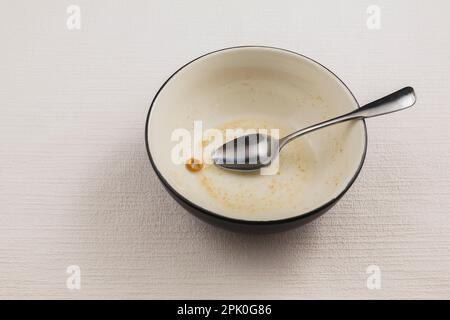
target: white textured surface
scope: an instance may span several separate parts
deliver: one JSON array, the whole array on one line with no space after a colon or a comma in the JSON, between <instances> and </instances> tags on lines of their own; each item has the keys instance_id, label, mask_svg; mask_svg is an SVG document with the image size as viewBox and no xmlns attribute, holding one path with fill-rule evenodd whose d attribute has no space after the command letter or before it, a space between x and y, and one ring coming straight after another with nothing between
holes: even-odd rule
<instances>
[{"instance_id":1,"label":"white textured surface","mask_svg":"<svg viewBox=\"0 0 450 320\"><path fill-rule=\"evenodd\" d=\"M449 3L445 1L376 1L382 11L382 30L366 29L368 1L76 1L82 11L82 30L66 30L66 8L71 1L8 1L0 4L0 298L388 298L450 298L450 70ZM363 103L405 85L415 86L420 100L414 109L368 122L369 144L367 159L360 176L349 192L329 213L305 227L284 233L266 236L239 235L211 227L190 216L168 196L152 172L144 147L144 122L150 101L162 82L181 65L200 54L223 47L245 44L261 44L287 48L315 58L336 72ZM73 264L80 265L82 274L82 287L80 291L66 289L66 267ZM382 273L382 290L367 290L365 269L372 264L380 266Z\"/></svg>"}]
</instances>

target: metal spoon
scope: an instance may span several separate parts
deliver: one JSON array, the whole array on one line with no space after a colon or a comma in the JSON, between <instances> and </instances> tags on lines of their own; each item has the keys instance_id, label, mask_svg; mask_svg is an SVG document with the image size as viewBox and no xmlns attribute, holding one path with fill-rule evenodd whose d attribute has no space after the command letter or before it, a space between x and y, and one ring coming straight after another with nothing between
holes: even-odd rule
<instances>
[{"instance_id":1,"label":"metal spoon","mask_svg":"<svg viewBox=\"0 0 450 320\"><path fill-rule=\"evenodd\" d=\"M243 172L249 172L254 171L269 165L279 154L281 150L286 144L299 137L310 132L335 124L355 119L361 119L373 117L398 111L408 108L414 105L416 101L416 96L412 87L406 87L391 94L370 103L349 113L337 117L297 131L290 134L281 139L277 139L270 136L258 133L239 137L226 143L214 151L212 155L213 162L220 167L225 169Z\"/></svg>"}]
</instances>

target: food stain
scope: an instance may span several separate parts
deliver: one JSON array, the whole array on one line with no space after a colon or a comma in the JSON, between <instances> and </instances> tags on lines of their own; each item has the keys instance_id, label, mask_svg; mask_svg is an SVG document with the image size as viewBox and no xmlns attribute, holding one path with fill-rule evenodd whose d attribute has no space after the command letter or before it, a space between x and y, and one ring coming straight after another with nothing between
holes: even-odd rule
<instances>
[{"instance_id":1,"label":"food stain","mask_svg":"<svg viewBox=\"0 0 450 320\"><path fill-rule=\"evenodd\" d=\"M186 163L185 165L188 170L192 172L196 172L200 171L203 167L203 163L201 161L194 158L190 158Z\"/></svg>"},{"instance_id":2,"label":"food stain","mask_svg":"<svg viewBox=\"0 0 450 320\"><path fill-rule=\"evenodd\" d=\"M202 140L201 144L203 148L207 146L208 146L209 142L208 140Z\"/></svg>"},{"instance_id":3,"label":"food stain","mask_svg":"<svg viewBox=\"0 0 450 320\"><path fill-rule=\"evenodd\" d=\"M281 210L295 202L299 201L299 195L309 180L311 175L310 167L313 161L311 152L304 142L300 140L288 146L280 163L281 168L271 178L257 172L253 174L243 173L230 173L209 163L208 156L204 152L202 162L193 157L186 162L187 170L194 173L202 190L210 197L219 202L222 206L237 212L245 210L246 214L252 215L258 213L265 212L274 207ZM271 129L279 129L281 137L291 130L280 126L276 126L271 122L261 119L241 119L230 121L216 128L227 138L227 129L242 129L244 133L252 128L266 129L269 133ZM199 146L204 148L212 142L205 138L199 142Z\"/></svg>"}]
</instances>

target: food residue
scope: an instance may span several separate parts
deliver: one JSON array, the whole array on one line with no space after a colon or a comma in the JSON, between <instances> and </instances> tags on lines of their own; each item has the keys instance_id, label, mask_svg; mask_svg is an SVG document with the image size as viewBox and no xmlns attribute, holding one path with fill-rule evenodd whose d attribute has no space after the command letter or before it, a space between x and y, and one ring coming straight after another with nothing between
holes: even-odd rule
<instances>
[{"instance_id":1,"label":"food residue","mask_svg":"<svg viewBox=\"0 0 450 320\"><path fill-rule=\"evenodd\" d=\"M201 161L194 158L190 158L186 163L186 167L189 171L193 172L197 172L201 170L203 168L203 164Z\"/></svg>"}]
</instances>

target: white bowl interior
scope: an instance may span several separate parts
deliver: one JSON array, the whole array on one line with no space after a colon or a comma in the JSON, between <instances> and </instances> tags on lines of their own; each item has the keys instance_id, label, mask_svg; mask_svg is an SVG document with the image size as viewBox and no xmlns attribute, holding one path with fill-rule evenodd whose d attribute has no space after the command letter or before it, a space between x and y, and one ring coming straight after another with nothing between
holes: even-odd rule
<instances>
[{"instance_id":1,"label":"white bowl interior","mask_svg":"<svg viewBox=\"0 0 450 320\"><path fill-rule=\"evenodd\" d=\"M307 58L284 50L260 47L242 47L215 52L196 60L180 70L167 82L154 101L148 122L148 141L150 152L156 168L169 185L183 197L200 207L223 216L245 220L262 221L285 219L303 214L320 207L341 194L357 173L364 156L366 140L366 133L363 121L354 121L340 124L311 133L292 142L284 148L281 154L278 173L274 175L248 174L237 174L224 171L212 165L205 165L203 169L194 173L187 170L184 164L175 164L171 158L172 149L178 142L170 140L174 129L184 128L192 132L194 120L202 120L203 129L216 128L223 130L227 128L257 128L280 129L281 136L290 132L355 109L358 105L352 95L342 82L327 69Z\"/></svg>"}]
</instances>

